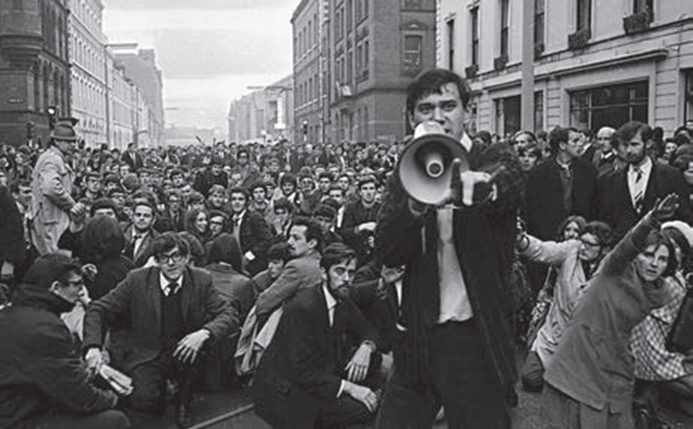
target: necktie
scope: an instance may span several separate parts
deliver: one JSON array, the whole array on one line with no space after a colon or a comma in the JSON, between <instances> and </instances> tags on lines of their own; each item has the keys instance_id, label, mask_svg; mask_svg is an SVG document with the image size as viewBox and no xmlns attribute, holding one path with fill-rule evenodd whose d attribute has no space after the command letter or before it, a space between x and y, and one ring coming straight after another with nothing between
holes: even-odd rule
<instances>
[{"instance_id":1,"label":"necktie","mask_svg":"<svg viewBox=\"0 0 693 429\"><path fill-rule=\"evenodd\" d=\"M644 172L638 167L634 167L635 180L634 184L633 201L633 205L636 212L640 213L642 209L642 205L645 191Z\"/></svg>"},{"instance_id":2,"label":"necktie","mask_svg":"<svg viewBox=\"0 0 693 429\"><path fill-rule=\"evenodd\" d=\"M178 284L175 282L169 282L164 288L164 295L167 296L177 293L178 289Z\"/></svg>"},{"instance_id":3,"label":"necktie","mask_svg":"<svg viewBox=\"0 0 693 429\"><path fill-rule=\"evenodd\" d=\"M142 234L134 234L133 237L133 258L136 258L137 255L140 247L143 236Z\"/></svg>"}]
</instances>

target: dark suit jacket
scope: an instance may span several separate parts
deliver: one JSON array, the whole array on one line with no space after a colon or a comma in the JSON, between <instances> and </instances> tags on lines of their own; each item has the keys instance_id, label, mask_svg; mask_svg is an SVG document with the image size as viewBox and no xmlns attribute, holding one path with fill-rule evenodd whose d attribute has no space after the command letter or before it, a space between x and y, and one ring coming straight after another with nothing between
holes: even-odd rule
<instances>
[{"instance_id":1,"label":"dark suit jacket","mask_svg":"<svg viewBox=\"0 0 693 429\"><path fill-rule=\"evenodd\" d=\"M286 306L273 339L259 363L253 386L256 413L275 427L297 429L312 429L321 407L336 400L341 381L339 373L350 357L343 336L348 335L361 341L365 340L376 341L375 332L349 298L339 302L335 308L333 325L330 329L325 297L321 283L315 287L299 291Z\"/></svg>"},{"instance_id":2,"label":"dark suit jacket","mask_svg":"<svg viewBox=\"0 0 693 429\"><path fill-rule=\"evenodd\" d=\"M653 208L658 199L664 198L668 194L675 193L679 195L679 206L675 218L689 223L693 220L687 186L680 171L670 166L653 160L653 165L645 193L641 213L636 212L633 207L627 180L628 168L605 175L600 179L598 187L598 219L608 223L614 228L618 238L622 237L636 224L638 220Z\"/></svg>"},{"instance_id":3,"label":"dark suit jacket","mask_svg":"<svg viewBox=\"0 0 693 429\"><path fill-rule=\"evenodd\" d=\"M123 254L131 260L132 260L136 267L141 267L145 265L150 256L152 256L151 246L155 238L157 238L160 234L159 232L153 229L143 238L143 241L139 247L136 256L134 253L134 244L133 240L134 230L134 226L130 225L125 230L126 245Z\"/></svg>"},{"instance_id":4,"label":"dark suit jacket","mask_svg":"<svg viewBox=\"0 0 693 429\"><path fill-rule=\"evenodd\" d=\"M557 228L565 218L571 215L580 215L589 220L593 214L597 188L597 175L594 166L590 163L578 158L573 161L572 169L573 177L572 202L572 210L568 213L564 207L564 195L561 177L561 168L554 159L550 159L536 166L530 175L526 189L524 213L528 232L533 235L543 240L551 239L555 236Z\"/></svg>"},{"instance_id":5,"label":"dark suit jacket","mask_svg":"<svg viewBox=\"0 0 693 429\"><path fill-rule=\"evenodd\" d=\"M266 253L272 242L272 233L269 226L262 216L258 213L247 209L240 224L239 242L243 255L251 251L256 258L252 261L248 262L246 269L252 276L267 268L267 262ZM233 222L230 222L231 234L234 227Z\"/></svg>"},{"instance_id":6,"label":"dark suit jacket","mask_svg":"<svg viewBox=\"0 0 693 429\"><path fill-rule=\"evenodd\" d=\"M84 321L84 336L83 347L85 351L92 347L102 347L107 329L118 321L129 320L129 325L123 329L118 337L118 343L112 353L112 358L115 366L126 373L138 365L152 361L162 352L163 346L161 315L160 269L156 267L135 269L113 290L99 300L93 301L87 309ZM183 276L183 285L180 291L182 310L186 332L190 333L205 328L209 330L213 339L227 337L232 330L239 328L238 316L214 287L211 275L203 269L187 268Z\"/></svg>"},{"instance_id":7,"label":"dark suit jacket","mask_svg":"<svg viewBox=\"0 0 693 429\"><path fill-rule=\"evenodd\" d=\"M493 369L494 380L488 381L503 386L510 386L516 380L516 370L513 334L511 322L515 304L509 291L509 277L516 233L517 212L526 180L516 156L507 144L496 144L486 147L474 142L468 157L471 170L498 171L494 183L497 190L497 199L453 212L454 242L482 343ZM397 370L410 381L423 383L430 378L429 334L432 326L437 323L440 309L440 294L437 252L438 233L436 210L429 209L421 218L414 217L408 207L408 198L398 177L394 175L390 182L376 228L376 254L388 266L406 265L401 306L401 322L407 329L403 339L400 355L395 355ZM490 186L486 184L477 184L474 195L488 195ZM506 168L497 170L499 163Z\"/></svg>"},{"instance_id":8,"label":"dark suit jacket","mask_svg":"<svg viewBox=\"0 0 693 429\"><path fill-rule=\"evenodd\" d=\"M135 172L144 166L143 156L139 152L135 152L134 157L129 151L125 151L121 157L122 161L129 165L132 172Z\"/></svg>"}]
</instances>

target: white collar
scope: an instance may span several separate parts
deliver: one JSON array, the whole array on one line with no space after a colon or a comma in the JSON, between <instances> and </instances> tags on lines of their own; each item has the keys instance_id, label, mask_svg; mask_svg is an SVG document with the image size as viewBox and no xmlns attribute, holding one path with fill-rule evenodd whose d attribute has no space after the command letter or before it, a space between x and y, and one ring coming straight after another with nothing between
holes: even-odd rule
<instances>
[{"instance_id":1,"label":"white collar","mask_svg":"<svg viewBox=\"0 0 693 429\"><path fill-rule=\"evenodd\" d=\"M631 164L629 170L630 173L635 174L636 172L636 168L638 168L647 176L648 176L652 168L653 164L651 158L648 156L646 156L642 163L638 166Z\"/></svg>"},{"instance_id":2,"label":"white collar","mask_svg":"<svg viewBox=\"0 0 693 429\"><path fill-rule=\"evenodd\" d=\"M465 132L462 137L460 141L463 147L469 152L471 151L473 144L472 140L469 137Z\"/></svg>"},{"instance_id":3,"label":"white collar","mask_svg":"<svg viewBox=\"0 0 693 429\"><path fill-rule=\"evenodd\" d=\"M322 289L324 293L326 302L326 306L328 311L334 309L332 308L336 307L337 302L336 300L329 291L325 283L322 284Z\"/></svg>"},{"instance_id":4,"label":"white collar","mask_svg":"<svg viewBox=\"0 0 693 429\"><path fill-rule=\"evenodd\" d=\"M159 280L160 278L160 287L162 291L164 291L168 288L169 284L174 283L176 284L175 288L174 293L182 288L183 280L183 276L185 275L181 275L178 279L174 280L170 280L164 276L163 272L160 271Z\"/></svg>"}]
</instances>

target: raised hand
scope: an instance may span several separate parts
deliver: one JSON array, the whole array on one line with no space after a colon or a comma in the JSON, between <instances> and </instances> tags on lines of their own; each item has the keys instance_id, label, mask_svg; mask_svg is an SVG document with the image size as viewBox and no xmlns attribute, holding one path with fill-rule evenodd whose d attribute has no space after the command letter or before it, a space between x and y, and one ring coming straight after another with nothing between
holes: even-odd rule
<instances>
[{"instance_id":1,"label":"raised hand","mask_svg":"<svg viewBox=\"0 0 693 429\"><path fill-rule=\"evenodd\" d=\"M675 213L679 206L679 198L677 194L672 193L668 195L662 200L657 203L653 211L653 216L655 216L658 220L662 221L667 220L673 217Z\"/></svg>"}]
</instances>

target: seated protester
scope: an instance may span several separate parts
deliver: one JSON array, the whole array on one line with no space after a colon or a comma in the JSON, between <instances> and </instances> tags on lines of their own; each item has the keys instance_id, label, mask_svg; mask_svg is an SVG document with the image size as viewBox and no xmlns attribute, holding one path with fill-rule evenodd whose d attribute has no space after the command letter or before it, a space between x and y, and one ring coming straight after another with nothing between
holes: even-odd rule
<instances>
[{"instance_id":1,"label":"seated protester","mask_svg":"<svg viewBox=\"0 0 693 429\"><path fill-rule=\"evenodd\" d=\"M187 199L187 203L186 207L187 211L195 209L201 210L206 209L206 202L204 197L202 193L196 192L192 192Z\"/></svg>"},{"instance_id":2,"label":"seated protester","mask_svg":"<svg viewBox=\"0 0 693 429\"><path fill-rule=\"evenodd\" d=\"M103 192L107 195L111 190L119 187L122 188L120 181L117 175L113 174L107 174L103 180Z\"/></svg>"},{"instance_id":3,"label":"seated protester","mask_svg":"<svg viewBox=\"0 0 693 429\"><path fill-rule=\"evenodd\" d=\"M187 211L185 218L185 231L186 231L194 236L202 243L207 243L209 236L209 217L206 208L196 208Z\"/></svg>"},{"instance_id":4,"label":"seated protester","mask_svg":"<svg viewBox=\"0 0 693 429\"><path fill-rule=\"evenodd\" d=\"M350 424L365 423L371 421L378 406L379 395L371 389L373 376L380 368L372 361L376 340L375 332L348 296L356 266L355 253L343 244L337 243L327 247L320 265L322 282L299 291L286 305L274 338L260 360L253 387L256 414L276 428L345 427ZM348 354L351 344L344 342L348 332L360 346L353 355Z\"/></svg>"},{"instance_id":5,"label":"seated protester","mask_svg":"<svg viewBox=\"0 0 693 429\"><path fill-rule=\"evenodd\" d=\"M270 286L280 275L291 257L289 244L285 242L273 244L267 251L268 264L268 268L253 277L254 295L256 297Z\"/></svg>"},{"instance_id":6,"label":"seated protester","mask_svg":"<svg viewBox=\"0 0 693 429\"><path fill-rule=\"evenodd\" d=\"M273 203L274 217L271 225L274 236L274 242L283 242L287 240L289 229L291 225L295 207L290 201L284 198L279 199Z\"/></svg>"},{"instance_id":7,"label":"seated protester","mask_svg":"<svg viewBox=\"0 0 693 429\"><path fill-rule=\"evenodd\" d=\"M287 173L282 175L280 179L279 191L275 197L275 201L282 198L288 200L294 207L293 212L297 211L300 204L300 195L298 191L298 183L297 179L295 175L291 173Z\"/></svg>"},{"instance_id":8,"label":"seated protester","mask_svg":"<svg viewBox=\"0 0 693 429\"><path fill-rule=\"evenodd\" d=\"M126 333L119 338L122 343L111 345L111 365L132 378L134 390L124 405L136 415L143 413L149 417L159 417L165 411L167 384L178 387L174 400L176 423L184 428L191 424L192 383L198 366L200 352L213 341L227 336L238 327L238 319L232 307L228 306L214 287L211 275L204 270L188 266L190 254L187 242L175 233L168 232L154 239L152 246L156 266L133 270L111 293L89 305L85 319L85 336L83 348L89 369L97 369L102 365L105 334L116 323L126 317L130 319Z\"/></svg>"},{"instance_id":9,"label":"seated protester","mask_svg":"<svg viewBox=\"0 0 693 429\"><path fill-rule=\"evenodd\" d=\"M183 208L183 198L180 191L177 189L172 189L164 194L164 210L159 213L154 227L157 231L162 232L172 231L177 232L184 230L185 212Z\"/></svg>"},{"instance_id":10,"label":"seated protester","mask_svg":"<svg viewBox=\"0 0 693 429\"><path fill-rule=\"evenodd\" d=\"M209 191L209 196L207 199L207 210L224 210L227 203L227 196L225 188L220 185L213 185Z\"/></svg>"},{"instance_id":11,"label":"seated protester","mask_svg":"<svg viewBox=\"0 0 693 429\"><path fill-rule=\"evenodd\" d=\"M206 243L204 243L205 247L205 253L209 255L209 250L215 238L216 238L224 232L228 230L228 226L229 216L224 211L212 210L209 214L209 235Z\"/></svg>"},{"instance_id":12,"label":"seated protester","mask_svg":"<svg viewBox=\"0 0 693 429\"><path fill-rule=\"evenodd\" d=\"M250 200L248 208L260 214L268 224L272 223L274 216L273 207L268 197L267 188L264 182L259 181L252 184L248 189L250 198Z\"/></svg>"},{"instance_id":13,"label":"seated protester","mask_svg":"<svg viewBox=\"0 0 693 429\"><path fill-rule=\"evenodd\" d=\"M106 192L106 197L113 201L117 209L116 213L119 221L123 221L126 220L123 212L123 208L125 204L126 198L125 190L122 187L118 186L113 188Z\"/></svg>"},{"instance_id":14,"label":"seated protester","mask_svg":"<svg viewBox=\"0 0 693 429\"><path fill-rule=\"evenodd\" d=\"M58 243L59 249L70 251L72 256L81 260L85 260L86 254L83 250L82 241L82 233L87 222L86 209L83 205L78 204L71 210L70 217L70 225L62 234ZM101 214L117 221L117 215L118 209L114 202L108 198L99 198L91 205L89 213L91 219Z\"/></svg>"},{"instance_id":15,"label":"seated protester","mask_svg":"<svg viewBox=\"0 0 693 429\"><path fill-rule=\"evenodd\" d=\"M589 284L589 281L596 272L603 257L610 251L614 237L612 229L603 222L594 221L587 224L579 239L572 239L561 242L543 241L522 232L518 239L517 251L529 260L557 266L558 270L552 300L544 323L539 330L529 352L521 372L522 383L526 390L535 391L542 389L544 371L551 361L564 331L570 321L573 311Z\"/></svg>"},{"instance_id":16,"label":"seated protester","mask_svg":"<svg viewBox=\"0 0 693 429\"><path fill-rule=\"evenodd\" d=\"M115 392L98 389L90 382L92 375L86 369L73 346L73 339L60 317L60 313L69 312L79 300L80 290L84 287L79 264L65 255L53 253L39 257L26 274L24 281L17 289L12 306L0 312L0 428L88 428L123 429L131 427L128 418L121 412L114 409L119 401Z\"/></svg>"},{"instance_id":17,"label":"seated protester","mask_svg":"<svg viewBox=\"0 0 693 429\"><path fill-rule=\"evenodd\" d=\"M102 189L101 175L97 172L87 172L83 178L82 184L81 195L82 198L85 198L91 201L95 201L103 196L101 187Z\"/></svg>"},{"instance_id":18,"label":"seated protester","mask_svg":"<svg viewBox=\"0 0 693 429\"><path fill-rule=\"evenodd\" d=\"M255 299L252 281L242 269L242 257L240 248L234 237L228 233L223 233L214 239L208 257L208 264L205 268L212 276L214 286L225 300L237 309L240 320L244 320L254 303Z\"/></svg>"},{"instance_id":19,"label":"seated protester","mask_svg":"<svg viewBox=\"0 0 693 429\"><path fill-rule=\"evenodd\" d=\"M145 199L138 199L133 204L132 223L125 228L124 232L127 243L124 252L125 256L132 260L137 268L145 265L152 253L150 248L156 238L160 235L153 227L155 223L156 215L156 211L155 206Z\"/></svg>"},{"instance_id":20,"label":"seated protester","mask_svg":"<svg viewBox=\"0 0 693 429\"><path fill-rule=\"evenodd\" d=\"M327 246L330 244L337 242L343 242L342 238L336 231L336 218L337 212L331 205L324 203L320 203L316 208L313 217L321 226L323 236L322 239L323 246Z\"/></svg>"},{"instance_id":21,"label":"seated protester","mask_svg":"<svg viewBox=\"0 0 693 429\"><path fill-rule=\"evenodd\" d=\"M310 288L321 282L320 265L319 266L322 232L319 224L310 218L298 217L294 221L290 229L288 244L292 259L287 263L281 274L273 284L259 295L255 306L257 316L261 318L269 316L273 311L286 302L300 289Z\"/></svg>"},{"instance_id":22,"label":"seated protester","mask_svg":"<svg viewBox=\"0 0 693 429\"><path fill-rule=\"evenodd\" d=\"M690 358L686 354L670 351L666 347L667 338L674 323L687 290L686 274L690 273L691 250L693 245L693 228L681 221L672 221L662 224L662 234L668 237L674 246L679 268L674 274L666 279L664 286L670 298L663 306L652 310L644 320L633 328L630 341L630 349L633 353L635 374L637 379L655 383L662 390L671 394L679 409L689 415L693 415L693 369L685 362Z\"/></svg>"}]
</instances>

